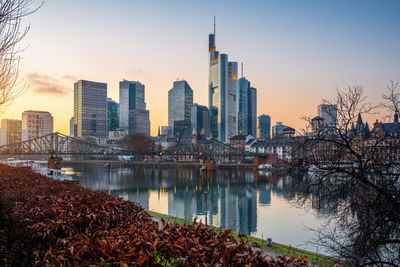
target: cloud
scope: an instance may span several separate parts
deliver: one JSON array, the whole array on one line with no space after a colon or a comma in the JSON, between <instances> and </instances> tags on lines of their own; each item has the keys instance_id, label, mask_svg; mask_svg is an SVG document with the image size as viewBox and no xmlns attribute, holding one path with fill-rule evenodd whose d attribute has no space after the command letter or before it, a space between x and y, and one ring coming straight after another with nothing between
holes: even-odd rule
<instances>
[{"instance_id":1,"label":"cloud","mask_svg":"<svg viewBox=\"0 0 400 267\"><path fill-rule=\"evenodd\" d=\"M69 80L76 81L78 80L76 76L70 75L63 75L61 78L65 80Z\"/></svg>"},{"instance_id":2,"label":"cloud","mask_svg":"<svg viewBox=\"0 0 400 267\"><path fill-rule=\"evenodd\" d=\"M64 95L68 93L69 93L70 89L64 85L60 84L58 80L54 78L44 74L32 73L27 73L26 76L34 93L40 94L57 95ZM63 76L67 76L69 75L65 75Z\"/></svg>"}]
</instances>

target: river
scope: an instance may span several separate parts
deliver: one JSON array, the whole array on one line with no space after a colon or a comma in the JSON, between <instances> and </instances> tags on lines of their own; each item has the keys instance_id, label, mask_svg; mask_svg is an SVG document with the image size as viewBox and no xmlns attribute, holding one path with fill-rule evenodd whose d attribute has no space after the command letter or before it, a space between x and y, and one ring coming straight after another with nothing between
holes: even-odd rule
<instances>
[{"instance_id":1,"label":"river","mask_svg":"<svg viewBox=\"0 0 400 267\"><path fill-rule=\"evenodd\" d=\"M313 239L314 233L306 228L316 228L323 225L327 220L328 212L335 212L335 207L323 207L316 196L310 199L310 210L295 205L299 192L294 185L292 177L282 174L269 173L237 169L227 170L219 170L213 173L200 173L197 169L159 168L147 168L143 167L129 168L104 168L85 165L72 165L62 168L86 188L106 192L114 196L138 203L146 209L192 221L196 217L204 223L207 218L207 224L224 228L231 228L235 231L265 239L270 238L276 242L316 252L324 252L308 242Z\"/></svg>"}]
</instances>

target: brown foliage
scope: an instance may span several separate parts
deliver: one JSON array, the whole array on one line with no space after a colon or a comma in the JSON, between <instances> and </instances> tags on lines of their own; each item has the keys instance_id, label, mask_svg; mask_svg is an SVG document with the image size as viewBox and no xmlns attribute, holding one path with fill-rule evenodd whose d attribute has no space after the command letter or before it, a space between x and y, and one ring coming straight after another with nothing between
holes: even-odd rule
<instances>
[{"instance_id":1,"label":"brown foliage","mask_svg":"<svg viewBox=\"0 0 400 267\"><path fill-rule=\"evenodd\" d=\"M0 265L66 265L71 266L80 265L84 266L95 265L105 262L122 266L160 266L175 259L184 259L182 266L282 266L286 265L299 266L307 265L306 260L280 257L269 259L262 256L262 251L233 238L229 230L222 230L218 233L200 224L186 225L156 221L140 207L131 202L115 198L104 193L91 191L71 182L53 180L26 169L16 168L0 165Z\"/></svg>"},{"instance_id":2,"label":"brown foliage","mask_svg":"<svg viewBox=\"0 0 400 267\"><path fill-rule=\"evenodd\" d=\"M140 134L132 134L125 136L121 141L120 139L119 145L124 149L131 152L139 154L146 154L154 151L154 144L152 140L148 137L144 135Z\"/></svg>"}]
</instances>

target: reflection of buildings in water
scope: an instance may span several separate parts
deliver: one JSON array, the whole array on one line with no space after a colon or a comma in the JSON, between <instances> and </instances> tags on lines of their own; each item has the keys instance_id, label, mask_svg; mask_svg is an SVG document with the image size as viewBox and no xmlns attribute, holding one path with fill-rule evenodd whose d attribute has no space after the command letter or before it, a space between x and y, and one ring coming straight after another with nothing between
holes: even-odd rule
<instances>
[{"instance_id":1,"label":"reflection of buildings in water","mask_svg":"<svg viewBox=\"0 0 400 267\"><path fill-rule=\"evenodd\" d=\"M337 213L338 209L338 202L336 201L330 201L321 199L319 195L317 194L312 194L311 197L311 205L312 209L316 210L319 214L323 215L327 215Z\"/></svg>"},{"instance_id":2,"label":"reflection of buildings in water","mask_svg":"<svg viewBox=\"0 0 400 267\"><path fill-rule=\"evenodd\" d=\"M111 195L119 197L130 201L138 204L148 211L149 208L149 199L150 193L149 195L149 190L146 189L142 190L137 189L135 190L124 190L110 191Z\"/></svg>"},{"instance_id":3,"label":"reflection of buildings in water","mask_svg":"<svg viewBox=\"0 0 400 267\"><path fill-rule=\"evenodd\" d=\"M240 218L239 225L239 231L243 233L248 234L255 232L256 232L257 228L257 192L251 188L247 188L246 191L245 195L240 197L239 202L239 214Z\"/></svg>"},{"instance_id":4,"label":"reflection of buildings in water","mask_svg":"<svg viewBox=\"0 0 400 267\"><path fill-rule=\"evenodd\" d=\"M222 188L221 188L220 192L221 204L221 220L220 224L222 228L232 228L237 231L239 229L236 229L238 225L239 221L238 204L238 196L235 194L230 194L229 189L226 187Z\"/></svg>"},{"instance_id":5,"label":"reflection of buildings in water","mask_svg":"<svg viewBox=\"0 0 400 267\"><path fill-rule=\"evenodd\" d=\"M194 201L192 188L189 189L187 193L185 190L177 190L176 193L169 191L168 194L168 211L169 215L185 219L185 220L192 221L194 213L195 210L196 212L196 202Z\"/></svg>"},{"instance_id":6,"label":"reflection of buildings in water","mask_svg":"<svg viewBox=\"0 0 400 267\"><path fill-rule=\"evenodd\" d=\"M270 188L266 188L266 186L263 186L259 191L259 203L265 205L270 205L271 201L271 190Z\"/></svg>"}]
</instances>

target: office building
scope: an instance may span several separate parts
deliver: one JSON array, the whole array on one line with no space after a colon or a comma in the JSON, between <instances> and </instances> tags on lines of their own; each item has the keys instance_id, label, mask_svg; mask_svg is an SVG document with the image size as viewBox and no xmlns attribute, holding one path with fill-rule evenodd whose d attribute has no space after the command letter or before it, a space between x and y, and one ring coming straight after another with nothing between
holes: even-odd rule
<instances>
[{"instance_id":1,"label":"office building","mask_svg":"<svg viewBox=\"0 0 400 267\"><path fill-rule=\"evenodd\" d=\"M21 140L23 141L32 139L40 137L49 134L53 133L53 117L49 112L45 111L33 111L24 111L22 114L22 122L21 124L22 134Z\"/></svg>"},{"instance_id":2,"label":"office building","mask_svg":"<svg viewBox=\"0 0 400 267\"><path fill-rule=\"evenodd\" d=\"M74 125L76 128L76 136L81 137L92 136L105 138L107 135L107 127L106 123L107 111L107 84L103 83L84 80L79 80L74 85Z\"/></svg>"},{"instance_id":3,"label":"office building","mask_svg":"<svg viewBox=\"0 0 400 267\"><path fill-rule=\"evenodd\" d=\"M129 110L129 114L128 119L129 117L129 122L128 133L131 134L142 134L148 136L150 136L150 129L149 110L133 109Z\"/></svg>"},{"instance_id":4,"label":"office building","mask_svg":"<svg viewBox=\"0 0 400 267\"><path fill-rule=\"evenodd\" d=\"M289 127L290 128L289 126L283 125L283 123L281 122L276 122L276 125L272 127L272 138L274 139L278 139L283 138L283 130Z\"/></svg>"},{"instance_id":5,"label":"office building","mask_svg":"<svg viewBox=\"0 0 400 267\"><path fill-rule=\"evenodd\" d=\"M0 145L4 145L13 144L19 142L21 142L21 133L22 131L21 120L6 119L2 119L1 121L0 140Z\"/></svg>"},{"instance_id":6,"label":"office building","mask_svg":"<svg viewBox=\"0 0 400 267\"><path fill-rule=\"evenodd\" d=\"M175 121L179 121L183 120L190 121L191 119L191 109L193 105L193 91L189 85L185 80L180 81L175 81L173 84L173 88L168 91L168 126L173 126Z\"/></svg>"},{"instance_id":7,"label":"office building","mask_svg":"<svg viewBox=\"0 0 400 267\"><path fill-rule=\"evenodd\" d=\"M140 134L150 135L150 127L149 112L146 108L145 95L145 86L137 81L130 81L124 80L119 83L120 91L119 100L120 98L119 107L119 128L128 131L129 134L142 133Z\"/></svg>"},{"instance_id":8,"label":"office building","mask_svg":"<svg viewBox=\"0 0 400 267\"><path fill-rule=\"evenodd\" d=\"M214 33L209 35L209 101L210 123L210 134L212 138L215 138L222 142L227 143L231 137L237 134L237 76L237 63L228 61L228 54L221 54L216 50L215 39L215 22L214 24Z\"/></svg>"},{"instance_id":9,"label":"office building","mask_svg":"<svg viewBox=\"0 0 400 267\"><path fill-rule=\"evenodd\" d=\"M266 140L270 139L271 135L271 119L269 115L260 115L258 118L258 138Z\"/></svg>"},{"instance_id":10,"label":"office building","mask_svg":"<svg viewBox=\"0 0 400 267\"><path fill-rule=\"evenodd\" d=\"M182 134L185 129L189 129L189 133L190 133L189 137L191 138L191 121L189 120L177 120L179 121L174 121L173 130L173 137L175 138L179 138L181 134Z\"/></svg>"},{"instance_id":11,"label":"office building","mask_svg":"<svg viewBox=\"0 0 400 267\"><path fill-rule=\"evenodd\" d=\"M119 107L118 103L114 101L111 98L107 98L107 135L109 131L114 131L119 128L119 115L118 111Z\"/></svg>"},{"instance_id":12,"label":"office building","mask_svg":"<svg viewBox=\"0 0 400 267\"><path fill-rule=\"evenodd\" d=\"M243 77L238 80L238 92L239 96L238 107L238 135L248 135L257 136L257 92L256 88L250 86L250 82L245 78Z\"/></svg>"},{"instance_id":13,"label":"office building","mask_svg":"<svg viewBox=\"0 0 400 267\"><path fill-rule=\"evenodd\" d=\"M74 117L71 117L70 119L69 132L69 136L76 136L76 133L74 121Z\"/></svg>"},{"instance_id":14,"label":"office building","mask_svg":"<svg viewBox=\"0 0 400 267\"><path fill-rule=\"evenodd\" d=\"M319 106L318 104L317 110L318 116L322 118L324 122L325 125L336 126L337 122L337 105L331 104L320 104Z\"/></svg>"},{"instance_id":15,"label":"office building","mask_svg":"<svg viewBox=\"0 0 400 267\"><path fill-rule=\"evenodd\" d=\"M200 134L203 130L204 128L204 132L206 136L209 136L209 111L207 107L201 105L195 104L192 106L191 113L191 126L192 128L196 128L196 132Z\"/></svg>"}]
</instances>

